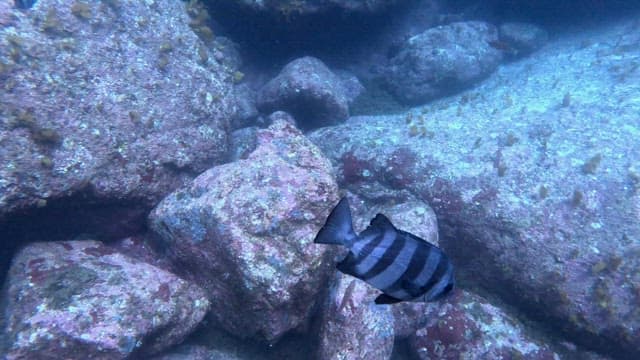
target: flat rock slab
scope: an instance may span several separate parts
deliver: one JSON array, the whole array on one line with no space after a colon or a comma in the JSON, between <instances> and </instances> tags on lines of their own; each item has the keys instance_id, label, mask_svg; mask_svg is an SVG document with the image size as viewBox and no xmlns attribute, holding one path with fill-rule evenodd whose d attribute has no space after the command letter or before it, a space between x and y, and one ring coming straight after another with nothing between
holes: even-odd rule
<instances>
[{"instance_id":1,"label":"flat rock slab","mask_svg":"<svg viewBox=\"0 0 640 360\"><path fill-rule=\"evenodd\" d=\"M523 312L557 329L569 340L594 351L634 358L640 356L640 313L637 305L640 292L640 224L637 220L640 207L640 129L638 125L640 80L637 64L639 35L633 22L621 22L594 34L577 34L573 37L550 43L526 59L505 65L475 89L410 111L400 116L352 117L343 125L318 130L308 135L335 162L339 183L358 195L374 201L396 197L406 190L430 204L438 216L441 244L452 259L460 275L521 308Z\"/></svg>"}]
</instances>

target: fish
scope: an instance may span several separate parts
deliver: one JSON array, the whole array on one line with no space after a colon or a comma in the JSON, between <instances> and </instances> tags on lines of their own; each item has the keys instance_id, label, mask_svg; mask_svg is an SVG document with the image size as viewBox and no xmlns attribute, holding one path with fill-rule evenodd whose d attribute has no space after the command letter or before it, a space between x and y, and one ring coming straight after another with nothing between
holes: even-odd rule
<instances>
[{"instance_id":1,"label":"fish","mask_svg":"<svg viewBox=\"0 0 640 360\"><path fill-rule=\"evenodd\" d=\"M436 246L413 234L396 228L386 216L379 213L370 221L370 225L357 235L353 228L350 206L347 198L343 197L329 214L324 225L318 232L314 240L315 244L326 244L341 245L349 249L348 254L336 266L339 271L364 281L383 292L375 300L375 304L395 304L403 301L426 302L436 301L444 297L454 289L455 285L454 267L445 253Z\"/></svg>"}]
</instances>

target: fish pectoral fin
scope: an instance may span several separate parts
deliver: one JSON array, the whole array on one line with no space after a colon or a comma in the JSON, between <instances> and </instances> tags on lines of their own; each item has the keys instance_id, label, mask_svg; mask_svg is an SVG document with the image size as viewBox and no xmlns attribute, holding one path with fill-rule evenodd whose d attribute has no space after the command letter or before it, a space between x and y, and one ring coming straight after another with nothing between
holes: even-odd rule
<instances>
[{"instance_id":1,"label":"fish pectoral fin","mask_svg":"<svg viewBox=\"0 0 640 360\"><path fill-rule=\"evenodd\" d=\"M400 299L398 299L385 294L380 294L375 300L375 304L393 304L403 301Z\"/></svg>"}]
</instances>

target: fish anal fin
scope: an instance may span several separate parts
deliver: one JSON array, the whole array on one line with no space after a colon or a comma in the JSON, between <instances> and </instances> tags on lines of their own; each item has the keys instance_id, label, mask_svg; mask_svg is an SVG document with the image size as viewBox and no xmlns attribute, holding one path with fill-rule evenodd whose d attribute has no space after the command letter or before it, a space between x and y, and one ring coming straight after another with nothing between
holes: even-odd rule
<instances>
[{"instance_id":1,"label":"fish anal fin","mask_svg":"<svg viewBox=\"0 0 640 360\"><path fill-rule=\"evenodd\" d=\"M392 297L386 294L380 294L375 300L375 304L394 304L403 301L403 300Z\"/></svg>"}]
</instances>

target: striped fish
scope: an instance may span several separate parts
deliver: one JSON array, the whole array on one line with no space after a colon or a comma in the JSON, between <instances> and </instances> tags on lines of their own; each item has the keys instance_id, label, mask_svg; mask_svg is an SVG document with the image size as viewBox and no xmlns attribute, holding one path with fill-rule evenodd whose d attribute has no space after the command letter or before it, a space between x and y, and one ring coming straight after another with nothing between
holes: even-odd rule
<instances>
[{"instance_id":1,"label":"striped fish","mask_svg":"<svg viewBox=\"0 0 640 360\"><path fill-rule=\"evenodd\" d=\"M316 236L314 242L324 244L338 244L349 248L349 254L336 265L341 272L361 279L383 292L375 300L375 304L391 304L403 301L435 301L449 293L455 285L453 267L447 257L439 248L412 234L395 228L388 218L378 213L366 229L359 234L354 233L348 200L344 196L328 216L325 224Z\"/></svg>"}]
</instances>

